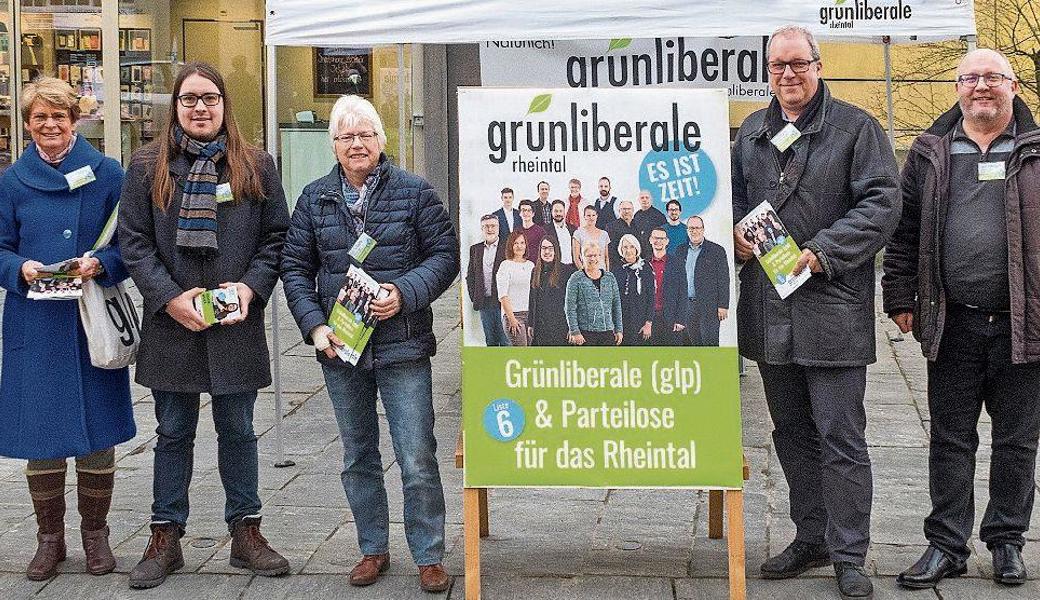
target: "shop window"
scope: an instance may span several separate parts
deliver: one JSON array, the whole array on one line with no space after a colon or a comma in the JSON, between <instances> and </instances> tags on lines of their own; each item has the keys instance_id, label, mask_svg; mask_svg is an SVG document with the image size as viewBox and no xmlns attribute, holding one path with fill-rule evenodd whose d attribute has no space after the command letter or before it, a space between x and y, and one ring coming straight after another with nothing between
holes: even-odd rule
<instances>
[{"instance_id":1,"label":"shop window","mask_svg":"<svg viewBox=\"0 0 1040 600\"><path fill-rule=\"evenodd\" d=\"M101 0L21 0L20 72L22 84L27 83L40 76L56 77L69 83L80 96L80 118L76 131L103 152L105 145L102 113L104 100L105 77L102 68L102 47L108 41L103 39L101 25ZM8 46L8 52L0 52L10 57L9 42L0 41L0 48ZM3 73L0 65L0 96L3 96ZM4 127L5 120L0 116L0 128ZM24 143L28 145L29 138L25 136ZM7 73L8 87L11 76ZM11 64L8 57L4 62Z\"/></svg>"}]
</instances>

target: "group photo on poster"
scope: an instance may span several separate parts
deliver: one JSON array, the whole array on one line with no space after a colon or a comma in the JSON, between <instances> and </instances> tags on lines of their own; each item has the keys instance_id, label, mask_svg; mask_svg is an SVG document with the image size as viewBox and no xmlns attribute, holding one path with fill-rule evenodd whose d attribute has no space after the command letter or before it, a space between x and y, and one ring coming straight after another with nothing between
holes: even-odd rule
<instances>
[{"instance_id":1,"label":"group photo on poster","mask_svg":"<svg viewBox=\"0 0 1040 600\"><path fill-rule=\"evenodd\" d=\"M729 196L719 193L728 183L728 164L707 147L729 141L724 127L710 139L706 120L684 122L685 131L672 131L681 112L696 112L696 103L682 104L672 92L635 91L659 96L663 121L641 121L644 110L632 111L608 123L604 104L567 90L541 95L525 90L494 90L492 94L516 96L518 116L531 109L541 121L521 127L505 122L506 110L476 121L472 135L486 147L484 153L462 150L460 223L465 279L465 345L478 346L735 346L733 258ZM611 136L619 145L605 149ZM646 138L636 141L637 130Z\"/></svg>"}]
</instances>

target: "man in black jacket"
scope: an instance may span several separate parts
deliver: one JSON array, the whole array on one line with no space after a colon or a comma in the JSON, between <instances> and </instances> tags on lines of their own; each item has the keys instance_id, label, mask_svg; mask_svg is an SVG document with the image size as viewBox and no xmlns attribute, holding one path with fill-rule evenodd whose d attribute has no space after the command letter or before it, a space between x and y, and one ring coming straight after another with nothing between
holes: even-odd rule
<instances>
[{"instance_id":1,"label":"man in black jacket","mask_svg":"<svg viewBox=\"0 0 1040 600\"><path fill-rule=\"evenodd\" d=\"M903 217L885 255L883 285L885 310L904 334L914 331L928 360L928 400L930 416L929 488L932 507L923 527L930 545L921 558L897 578L898 583L909 588L932 588L944 577L965 573L974 521L974 480L979 418L983 404L992 419L992 453L989 472L989 501L978 535L992 553L995 581L1011 585L1026 583L1026 571L1021 552L1033 508L1035 463L1040 426L1040 356L1031 333L1040 325L1035 240L1040 238L1040 225L1036 218L1040 195L1036 155L1040 136L1028 107L1015 97L1019 85L1006 58L995 51L979 49L966 55L956 71L959 102L914 142L903 171Z\"/></svg>"},{"instance_id":2,"label":"man in black jacket","mask_svg":"<svg viewBox=\"0 0 1040 600\"><path fill-rule=\"evenodd\" d=\"M599 195L594 203L597 213L597 228L606 230L611 223L618 218L617 198L611 195L611 183L609 178L604 176L599 179L598 186Z\"/></svg>"},{"instance_id":3,"label":"man in black jacket","mask_svg":"<svg viewBox=\"0 0 1040 600\"><path fill-rule=\"evenodd\" d=\"M671 325L678 341L691 346L719 346L720 323L728 317L730 284L730 269L725 250L719 245L704 238L705 226L702 217L694 216L686 220L689 243L679 247L668 259L663 280L665 298L664 314L665 322Z\"/></svg>"},{"instance_id":4,"label":"man in black jacket","mask_svg":"<svg viewBox=\"0 0 1040 600\"><path fill-rule=\"evenodd\" d=\"M651 194L648 190L640 190L638 197L639 208L635 213L633 217L633 225L637 232L637 238L646 248L649 244L650 236L653 229L665 225L666 221L666 217L663 212L654 206Z\"/></svg>"},{"instance_id":5,"label":"man in black jacket","mask_svg":"<svg viewBox=\"0 0 1040 600\"><path fill-rule=\"evenodd\" d=\"M733 210L735 222L767 199L802 250L796 270L810 269L813 277L782 301L744 238L734 232L736 259L747 262L740 273L740 295L737 310L738 346L742 356L757 361L774 427L773 442L790 489L790 515L796 527L795 539L787 549L763 563L761 571L766 578L792 578L811 568L833 563L839 591L843 598L872 598L873 587L863 568L870 539L870 516L873 490L871 466L865 438L866 365L875 361L874 256L885 244L898 223L900 204L895 157L883 131L875 119L861 109L831 97L821 75L820 51L810 31L790 25L776 31L768 44L770 84L775 96L768 108L753 113L740 125L733 152Z\"/></svg>"},{"instance_id":6,"label":"man in black jacket","mask_svg":"<svg viewBox=\"0 0 1040 600\"><path fill-rule=\"evenodd\" d=\"M471 246L469 250L469 260L466 279L468 293L474 308L479 314L487 346L509 346L510 342L504 331L495 275L501 262L505 259L505 244L501 242L498 229L499 225L497 216L489 214L481 218L481 230L484 240Z\"/></svg>"},{"instance_id":7,"label":"man in black jacket","mask_svg":"<svg viewBox=\"0 0 1040 600\"><path fill-rule=\"evenodd\" d=\"M576 228L566 223L566 205L562 200L556 199L551 204L551 222L545 226L545 237L553 241L557 249L559 260L561 264L573 266L572 243L574 243L573 238Z\"/></svg>"}]
</instances>

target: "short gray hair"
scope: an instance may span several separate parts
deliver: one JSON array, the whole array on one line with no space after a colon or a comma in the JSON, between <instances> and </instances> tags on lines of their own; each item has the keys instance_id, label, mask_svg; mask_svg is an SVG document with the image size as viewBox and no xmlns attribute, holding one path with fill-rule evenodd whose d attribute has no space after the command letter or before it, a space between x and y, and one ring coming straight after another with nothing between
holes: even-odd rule
<instances>
[{"instance_id":1,"label":"short gray hair","mask_svg":"<svg viewBox=\"0 0 1040 600\"><path fill-rule=\"evenodd\" d=\"M332 109L329 119L329 132L330 142L334 142L334 138L344 129L357 126L362 123L370 124L377 135L381 151L388 144L381 118L373 105L367 99L354 95L343 95L337 100Z\"/></svg>"},{"instance_id":2,"label":"short gray hair","mask_svg":"<svg viewBox=\"0 0 1040 600\"><path fill-rule=\"evenodd\" d=\"M808 29L802 26L796 25L785 25L775 30L770 37L767 44L767 59L768 57L768 49L770 49L773 42L777 37L784 37L794 35L798 35L804 38L809 46L811 59L815 61L820 59L820 51L819 46L812 32Z\"/></svg>"}]
</instances>

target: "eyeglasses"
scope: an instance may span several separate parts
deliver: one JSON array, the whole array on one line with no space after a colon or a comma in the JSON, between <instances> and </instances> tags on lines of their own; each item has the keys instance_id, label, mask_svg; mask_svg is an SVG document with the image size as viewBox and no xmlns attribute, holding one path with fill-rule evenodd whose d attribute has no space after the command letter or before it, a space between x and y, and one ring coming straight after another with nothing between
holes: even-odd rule
<instances>
[{"instance_id":1,"label":"eyeglasses","mask_svg":"<svg viewBox=\"0 0 1040 600\"><path fill-rule=\"evenodd\" d=\"M700 231L704 230L704 226L688 226L687 229L689 231Z\"/></svg>"},{"instance_id":2,"label":"eyeglasses","mask_svg":"<svg viewBox=\"0 0 1040 600\"><path fill-rule=\"evenodd\" d=\"M201 99L204 105L212 107L220 103L223 94L215 93L206 93L201 95L191 94L183 94L178 96L177 98L182 107L191 108L195 107L200 99Z\"/></svg>"},{"instance_id":3,"label":"eyeglasses","mask_svg":"<svg viewBox=\"0 0 1040 600\"><path fill-rule=\"evenodd\" d=\"M63 123L70 120L70 114L63 112L61 113L54 113L50 114L38 113L30 116L30 120L35 124L43 124L50 120L52 120L57 123Z\"/></svg>"},{"instance_id":4,"label":"eyeglasses","mask_svg":"<svg viewBox=\"0 0 1040 600\"><path fill-rule=\"evenodd\" d=\"M369 142L377 137L376 132L371 131L354 134L348 133L338 135L333 138L335 141L349 146L354 144L355 140L360 140L364 144Z\"/></svg>"},{"instance_id":5,"label":"eyeglasses","mask_svg":"<svg viewBox=\"0 0 1040 600\"><path fill-rule=\"evenodd\" d=\"M803 73L808 71L810 65L818 61L818 59L809 60L799 59L787 62L779 61L770 61L768 64L768 69L770 73L780 75L784 73L789 66L794 73Z\"/></svg>"},{"instance_id":6,"label":"eyeglasses","mask_svg":"<svg viewBox=\"0 0 1040 600\"><path fill-rule=\"evenodd\" d=\"M982 74L970 73L959 75L957 78L957 83L970 87L976 86L981 78L987 86L992 87L1002 85L1005 80L1013 81L1013 77L1002 73L994 72Z\"/></svg>"}]
</instances>

